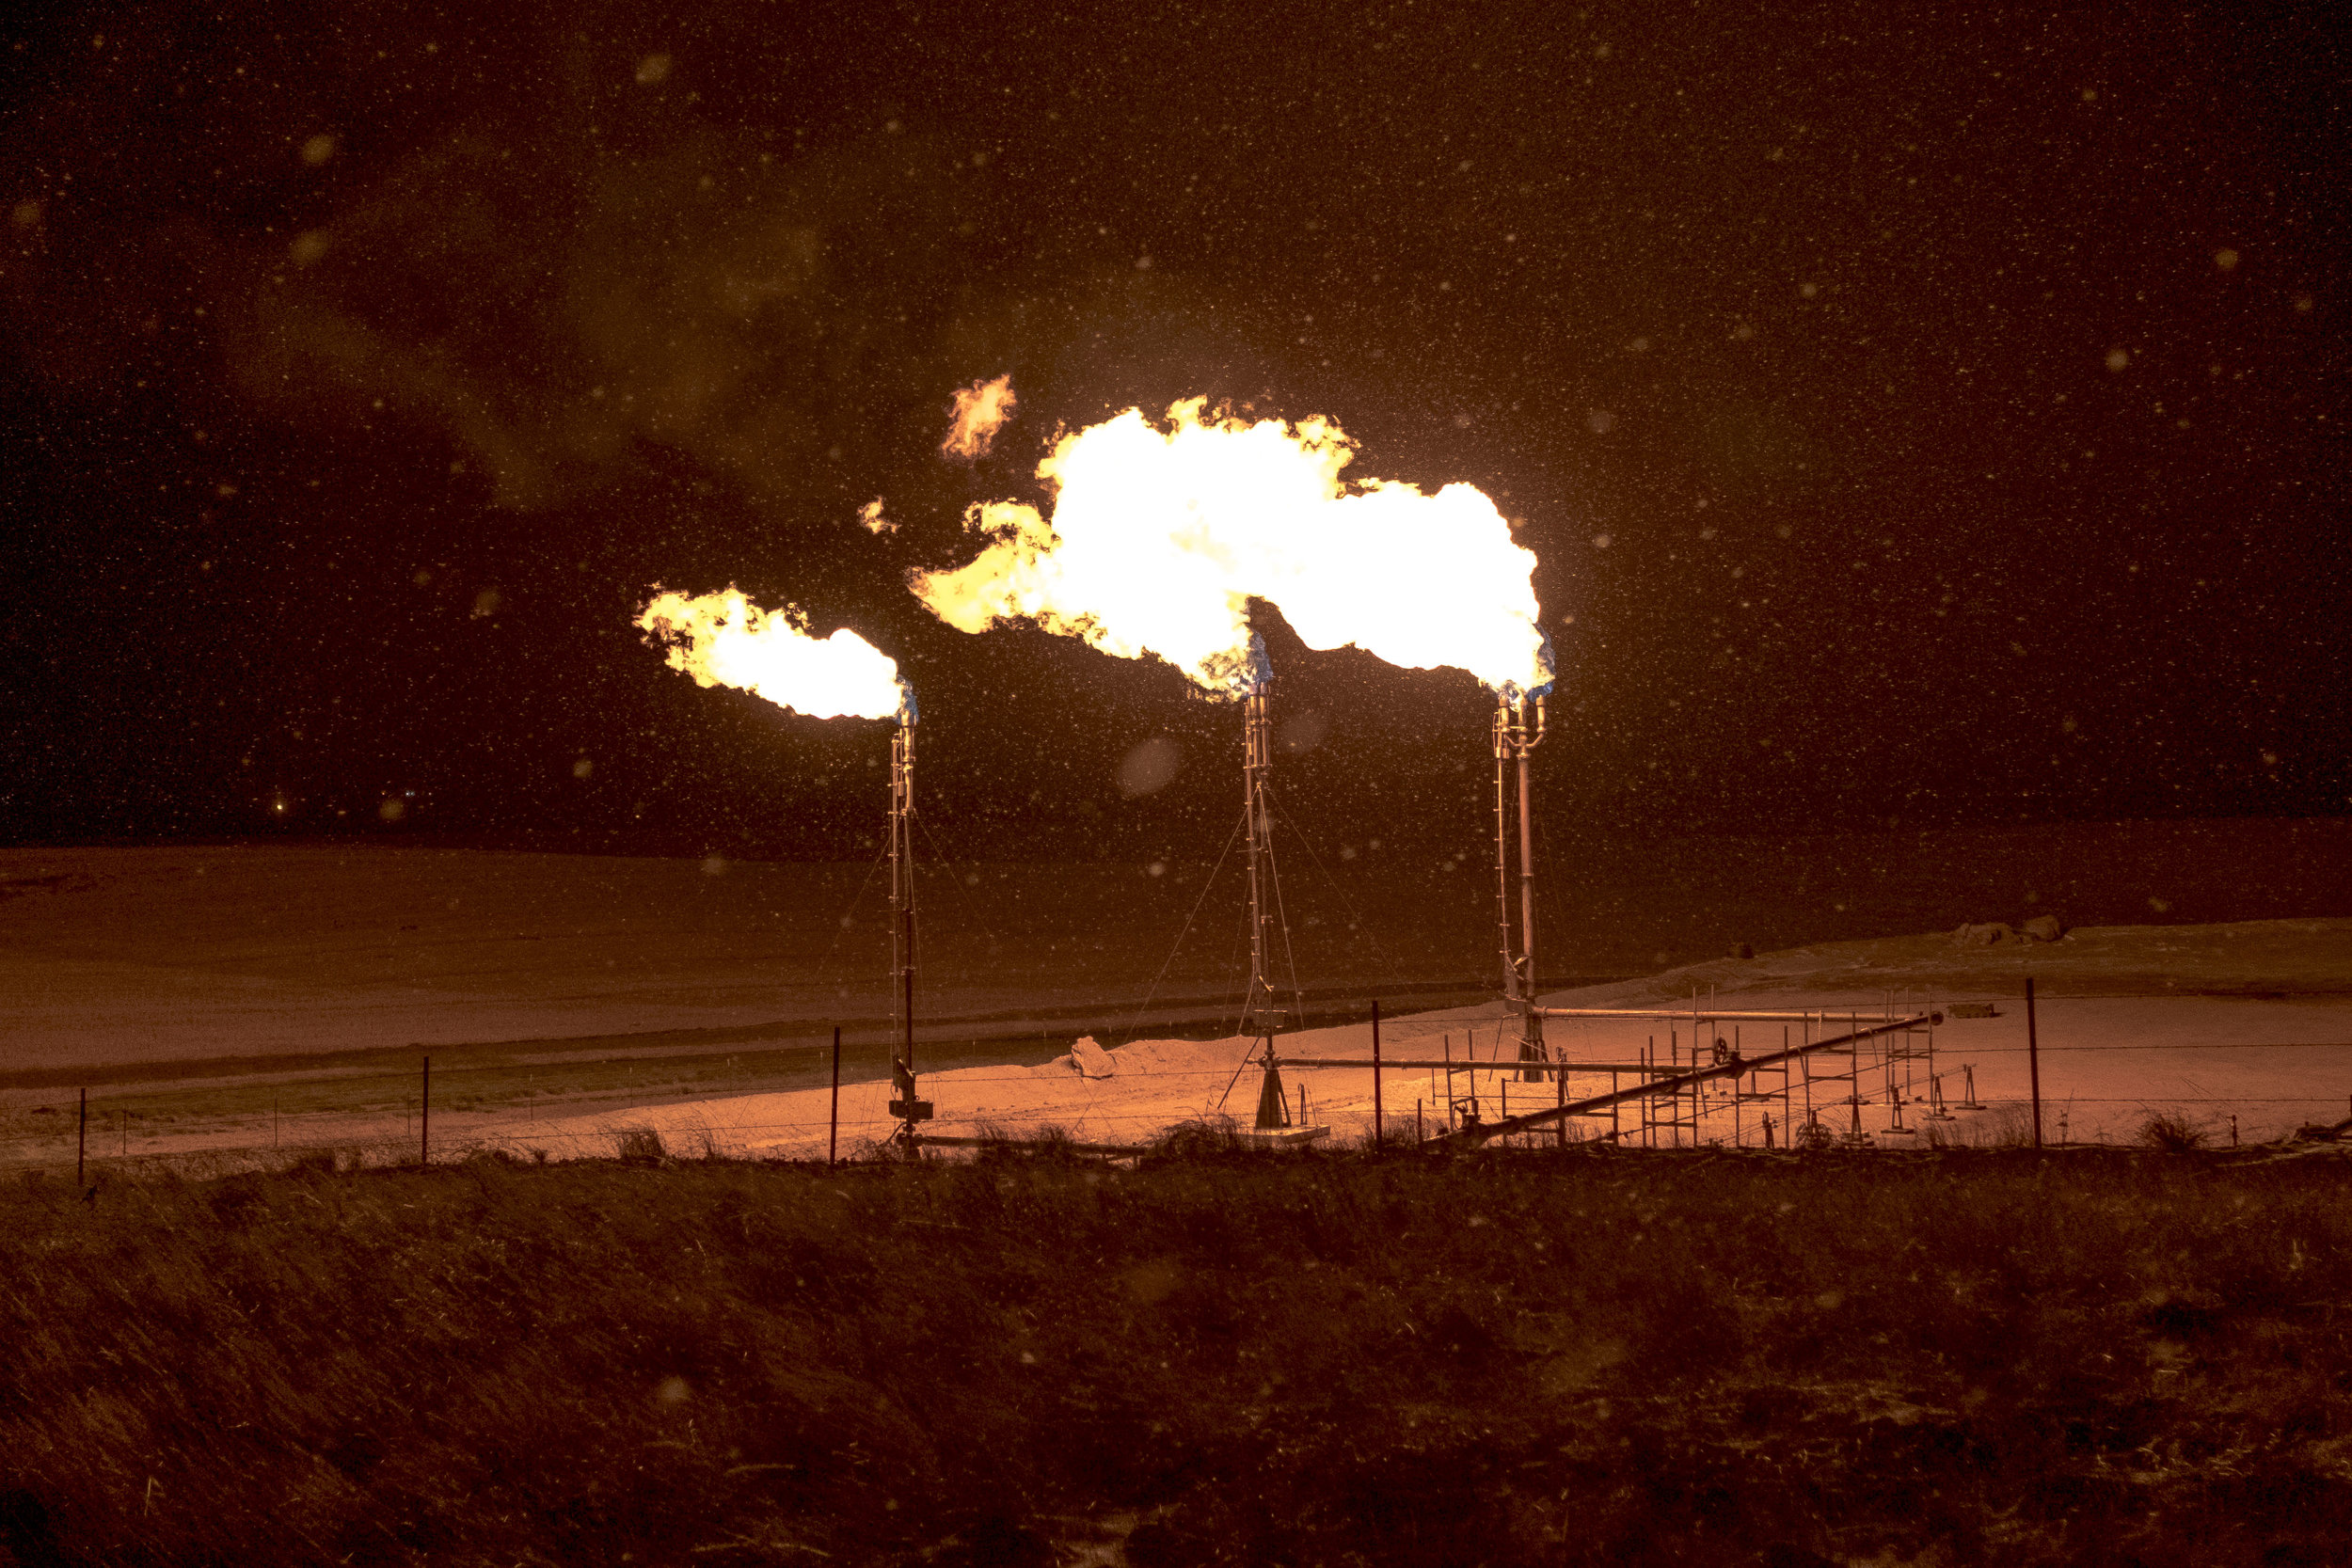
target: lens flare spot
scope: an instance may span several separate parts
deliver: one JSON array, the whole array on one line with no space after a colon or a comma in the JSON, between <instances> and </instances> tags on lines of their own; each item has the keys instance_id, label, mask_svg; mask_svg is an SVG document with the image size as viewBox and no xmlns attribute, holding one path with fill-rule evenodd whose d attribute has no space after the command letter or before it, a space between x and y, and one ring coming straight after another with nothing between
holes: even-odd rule
<instances>
[{"instance_id":1,"label":"lens flare spot","mask_svg":"<svg viewBox=\"0 0 2352 1568\"><path fill-rule=\"evenodd\" d=\"M1183 751L1176 741L1166 736L1153 736L1130 749L1120 764L1117 780L1120 795L1132 799L1156 793L1174 780L1183 766Z\"/></svg>"}]
</instances>

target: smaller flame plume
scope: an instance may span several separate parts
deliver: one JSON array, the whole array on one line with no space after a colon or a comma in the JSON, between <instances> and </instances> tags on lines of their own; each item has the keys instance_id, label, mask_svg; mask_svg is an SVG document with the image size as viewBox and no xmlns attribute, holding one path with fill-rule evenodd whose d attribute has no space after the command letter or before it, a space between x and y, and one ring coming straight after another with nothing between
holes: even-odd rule
<instances>
[{"instance_id":1,"label":"smaller flame plume","mask_svg":"<svg viewBox=\"0 0 2352 1568\"><path fill-rule=\"evenodd\" d=\"M634 623L654 645L664 649L669 666L690 675L702 687L724 686L747 690L790 711L819 719L849 717L883 719L912 714L913 699L895 661L846 626L820 640L811 633L807 617L796 605L763 612L732 584L723 592L692 597L656 586L653 597Z\"/></svg>"},{"instance_id":2,"label":"smaller flame plume","mask_svg":"<svg viewBox=\"0 0 2352 1568\"><path fill-rule=\"evenodd\" d=\"M991 380L979 381L954 393L954 420L940 451L946 455L973 461L987 454L996 433L1014 412L1018 403L1009 372Z\"/></svg>"}]
</instances>

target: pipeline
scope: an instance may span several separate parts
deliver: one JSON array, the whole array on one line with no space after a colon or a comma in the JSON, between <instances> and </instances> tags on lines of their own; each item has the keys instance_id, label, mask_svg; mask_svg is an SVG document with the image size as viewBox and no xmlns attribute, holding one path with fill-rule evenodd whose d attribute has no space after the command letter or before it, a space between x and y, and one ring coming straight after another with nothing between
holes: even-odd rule
<instances>
[{"instance_id":1,"label":"pipeline","mask_svg":"<svg viewBox=\"0 0 2352 1568\"><path fill-rule=\"evenodd\" d=\"M1736 1076L1823 1051L1840 1048L1875 1037L1941 1022L1940 1015L1923 1012L1841 1036L1725 1064L1492 1122L1462 1128L1429 1141L1431 1147L1459 1144L1475 1148L1493 1138L1647 1097L1668 1095L1717 1079Z\"/></svg>"}]
</instances>

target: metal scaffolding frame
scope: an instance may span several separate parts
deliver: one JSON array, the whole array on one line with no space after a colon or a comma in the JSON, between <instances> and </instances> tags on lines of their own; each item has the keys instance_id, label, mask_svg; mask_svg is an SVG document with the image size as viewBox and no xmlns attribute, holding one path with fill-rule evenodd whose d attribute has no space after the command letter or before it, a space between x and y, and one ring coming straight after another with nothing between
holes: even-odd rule
<instances>
[{"instance_id":1,"label":"metal scaffolding frame","mask_svg":"<svg viewBox=\"0 0 2352 1568\"><path fill-rule=\"evenodd\" d=\"M1814 1039L1751 1060L1735 1059L1700 1067L1637 1085L1518 1116L1463 1127L1444 1135L1455 1141L1477 1145L1626 1103L1645 1104L1661 1097L1676 1101L1687 1093L1695 1097L1709 1084L1727 1081L1736 1085L1740 1077L1826 1053L1844 1054L1850 1063L1846 1073L1825 1075L1821 1082L1851 1077L1858 1084L1864 1048L1871 1041L1919 1031L1937 1022L1932 1011L1895 1017L1864 1027L1857 1019L1846 1033ZM1553 1070L1576 1071L1576 1064L1561 1065ZM1873 1051L1874 1058L1883 1061L1883 1051ZM1855 1102L1857 1118L1862 1101L1857 1092ZM1800 1015L1820 1018L1832 1015Z\"/></svg>"},{"instance_id":2,"label":"metal scaffolding frame","mask_svg":"<svg viewBox=\"0 0 2352 1568\"><path fill-rule=\"evenodd\" d=\"M1648 1020L1666 1029L1663 1052L1654 1033L1647 1037L1637 1067L1652 1083L1650 1093L1621 1093L1619 1064L1581 1064L1556 1053L1553 1070L1565 1076L1610 1072L1613 1140L1646 1148L1856 1145L1918 1131L1904 1122L1904 1105L1929 1103L1940 1091L1934 1066L1934 1027L1942 1020L1931 998L1915 999L1889 992L1877 1009L1752 1009L1716 1006L1694 996L1686 1007L1541 1008L1552 1018ZM1747 1053L1743 1025L1773 1022L1783 1026L1779 1049L1752 1059ZM1883 1104L1888 1122L1876 1134L1863 1126L1863 1108ZM1845 1126L1822 1124L1823 1111L1843 1107ZM1629 1127L1619 1107L1632 1110Z\"/></svg>"}]
</instances>

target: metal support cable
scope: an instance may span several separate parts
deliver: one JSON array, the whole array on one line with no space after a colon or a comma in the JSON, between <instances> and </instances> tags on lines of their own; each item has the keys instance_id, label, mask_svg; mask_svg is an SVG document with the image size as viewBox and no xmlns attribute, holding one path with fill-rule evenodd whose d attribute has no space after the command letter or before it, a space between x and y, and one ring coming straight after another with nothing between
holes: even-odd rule
<instances>
[{"instance_id":1,"label":"metal support cable","mask_svg":"<svg viewBox=\"0 0 2352 1568\"><path fill-rule=\"evenodd\" d=\"M1151 1005L1206 900L1247 821L1247 812L1237 822L1221 850L1202 888L1143 1000L1131 1017L1125 1032L1131 1033Z\"/></svg>"}]
</instances>

